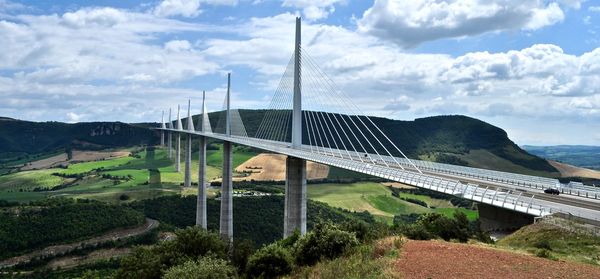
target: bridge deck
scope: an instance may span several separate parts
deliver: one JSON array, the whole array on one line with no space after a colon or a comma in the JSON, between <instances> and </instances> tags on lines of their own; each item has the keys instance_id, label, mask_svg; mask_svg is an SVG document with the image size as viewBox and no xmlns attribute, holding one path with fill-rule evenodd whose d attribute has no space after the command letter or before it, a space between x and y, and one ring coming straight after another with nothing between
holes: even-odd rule
<instances>
[{"instance_id":1,"label":"bridge deck","mask_svg":"<svg viewBox=\"0 0 600 279\"><path fill-rule=\"evenodd\" d=\"M160 128L160 130L196 135L231 142L328 165L337 167L435 191L458 196L471 200L537 216L543 216L555 213L560 213L573 215L586 219L600 221L600 202L596 200L575 197L566 195L556 196L547 195L542 192L545 186L553 181L543 177L538 180L515 174L511 179L496 179L485 177L479 172L468 173L464 170L476 168L459 169L439 171L443 164L436 164L435 167L428 166L422 161L417 161L417 166L425 172L422 173L404 161L404 166L393 166L384 162L364 162L351 155L334 156L326 154L328 150L315 152L314 147L305 145L300 149L292 149L289 143L237 136L228 136L222 134ZM384 160L393 160L389 157ZM402 160L395 157L396 161Z\"/></svg>"}]
</instances>

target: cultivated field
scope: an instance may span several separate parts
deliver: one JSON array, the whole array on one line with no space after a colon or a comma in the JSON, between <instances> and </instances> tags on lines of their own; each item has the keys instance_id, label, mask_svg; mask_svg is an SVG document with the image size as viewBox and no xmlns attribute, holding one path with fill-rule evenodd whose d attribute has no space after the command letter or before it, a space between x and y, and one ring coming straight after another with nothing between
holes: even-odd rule
<instances>
[{"instance_id":1,"label":"cultivated field","mask_svg":"<svg viewBox=\"0 0 600 279\"><path fill-rule=\"evenodd\" d=\"M600 171L587 169L566 164L550 160L548 160L549 163L557 169L558 169L563 177L584 177L589 178L600 179Z\"/></svg>"},{"instance_id":2,"label":"cultivated field","mask_svg":"<svg viewBox=\"0 0 600 279\"><path fill-rule=\"evenodd\" d=\"M285 180L286 160L286 155L263 153L251 158L236 168L236 172L242 173L245 172L250 174L246 176L235 178L238 180L244 180L251 181L249 180L262 181L281 181ZM327 166L308 161L307 164L307 179L311 180L318 179L324 179L328 177L329 171L329 167Z\"/></svg>"},{"instance_id":3,"label":"cultivated field","mask_svg":"<svg viewBox=\"0 0 600 279\"><path fill-rule=\"evenodd\" d=\"M469 210L462 208L454 208L447 200L434 199L428 196L404 193L400 193L400 198L393 196L390 190L380 183L370 182L360 182L356 183L334 184L312 184L308 185L308 197L311 199L324 202L334 207L338 207L358 212L367 211L387 222L391 222L394 215L416 213L422 213L435 212L451 216L455 211L459 210L465 213L472 220L477 219L477 212L473 210ZM402 197L420 200L435 208L424 207L401 199Z\"/></svg>"}]
</instances>

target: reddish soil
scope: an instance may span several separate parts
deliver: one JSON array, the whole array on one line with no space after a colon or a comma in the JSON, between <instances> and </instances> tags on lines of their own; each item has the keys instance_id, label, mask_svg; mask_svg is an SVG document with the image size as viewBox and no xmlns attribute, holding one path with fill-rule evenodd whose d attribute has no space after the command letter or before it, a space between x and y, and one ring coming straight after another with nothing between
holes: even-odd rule
<instances>
[{"instance_id":1,"label":"reddish soil","mask_svg":"<svg viewBox=\"0 0 600 279\"><path fill-rule=\"evenodd\" d=\"M600 267L573 262L555 261L517 253L480 246L436 241L415 241L411 240L404 244L400 258L394 265L395 271L404 278L459 278L463 279L474 278L593 278L600 278Z\"/></svg>"}]
</instances>

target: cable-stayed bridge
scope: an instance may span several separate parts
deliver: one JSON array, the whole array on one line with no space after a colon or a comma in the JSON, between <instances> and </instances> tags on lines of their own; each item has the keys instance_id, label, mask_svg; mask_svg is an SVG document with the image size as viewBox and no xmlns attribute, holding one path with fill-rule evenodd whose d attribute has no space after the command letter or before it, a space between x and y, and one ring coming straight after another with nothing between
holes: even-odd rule
<instances>
[{"instance_id":1,"label":"cable-stayed bridge","mask_svg":"<svg viewBox=\"0 0 600 279\"><path fill-rule=\"evenodd\" d=\"M172 142L175 135L176 170L180 172L181 137L185 136L185 186L191 186L191 171L192 141L197 138L200 143L197 224L206 228L206 147L208 138L224 141L220 230L222 237L229 239L233 238L232 197L232 144L244 145L288 156L286 170L284 237L297 229L304 234L306 230L306 160L366 174L405 184L462 197L480 203L480 214L499 223L514 223L521 226L537 217L553 214L576 217L585 221L600 223L600 188L573 183L563 184L554 179L409 159L392 139L354 104L348 96L324 73L301 45L300 30L300 19L297 17L295 50L288 64L272 99L257 130L249 133L238 110L232 109L230 95L230 74L222 112L218 113L217 125L212 127L203 95L201 116L194 126L189 103L186 127L182 124L179 106L174 124L171 118L171 110L166 126L163 119L161 129L161 144L165 145L165 132L168 137L169 157L172 158ZM562 194L558 196L542 193L547 188L558 189Z\"/></svg>"}]
</instances>

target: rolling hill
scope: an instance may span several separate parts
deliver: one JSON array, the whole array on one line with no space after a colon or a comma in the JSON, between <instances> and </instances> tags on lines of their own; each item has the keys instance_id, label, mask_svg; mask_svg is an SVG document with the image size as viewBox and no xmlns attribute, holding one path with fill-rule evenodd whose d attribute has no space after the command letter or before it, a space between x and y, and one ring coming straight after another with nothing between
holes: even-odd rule
<instances>
[{"instance_id":1,"label":"rolling hill","mask_svg":"<svg viewBox=\"0 0 600 279\"><path fill-rule=\"evenodd\" d=\"M123 146L129 146L143 144L154 144L158 142L157 133L144 127L137 126L119 122L95 122L70 124L57 122L34 122L17 120L6 118L0 118L0 158L4 159L18 157L23 155L50 152L66 148L74 148L90 150L95 150Z\"/></svg>"},{"instance_id":2,"label":"rolling hill","mask_svg":"<svg viewBox=\"0 0 600 279\"><path fill-rule=\"evenodd\" d=\"M375 117L371 118L390 138L394 143L410 157L447 163L521 173L555 177L561 174L545 160L526 152L509 139L504 130L479 120L465 116L453 115L421 118L410 121L402 121ZM146 128L159 126L155 123L129 124L117 122L99 122L68 124L56 122L33 122L14 120L3 118L7 121L0 121L0 153L5 158L12 157L16 154L32 154L51 151L67 147L75 147L81 149L100 149L110 147L158 143L158 133ZM240 115L250 136L255 135L267 110L240 110ZM222 124L222 112L209 113L213 130L217 130ZM194 122L198 122L198 115L195 115Z\"/></svg>"}]
</instances>

